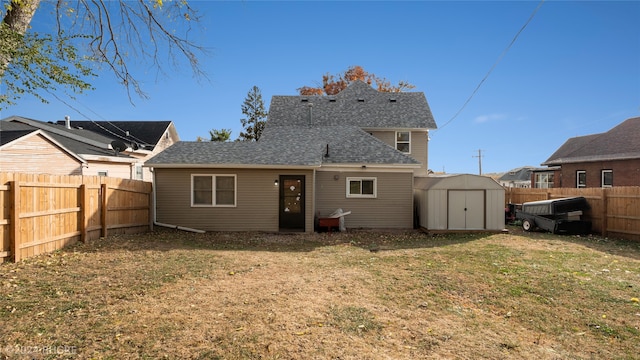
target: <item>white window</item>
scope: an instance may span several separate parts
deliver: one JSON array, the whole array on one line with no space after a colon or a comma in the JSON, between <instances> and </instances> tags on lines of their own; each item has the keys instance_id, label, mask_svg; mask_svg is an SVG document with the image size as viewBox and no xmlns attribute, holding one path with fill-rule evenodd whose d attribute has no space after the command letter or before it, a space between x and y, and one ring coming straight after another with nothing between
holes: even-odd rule
<instances>
[{"instance_id":1,"label":"white window","mask_svg":"<svg viewBox=\"0 0 640 360\"><path fill-rule=\"evenodd\" d=\"M602 187L612 187L613 185L613 171L611 170L602 170L601 175L601 179Z\"/></svg>"},{"instance_id":2,"label":"white window","mask_svg":"<svg viewBox=\"0 0 640 360\"><path fill-rule=\"evenodd\" d=\"M535 188L553 188L554 186L554 174L552 173L546 173L543 172L539 173L535 173Z\"/></svg>"},{"instance_id":3,"label":"white window","mask_svg":"<svg viewBox=\"0 0 640 360\"><path fill-rule=\"evenodd\" d=\"M211 207L215 206L222 207L236 207L236 175L227 175L193 174L191 177L191 206L196 207Z\"/></svg>"},{"instance_id":4,"label":"white window","mask_svg":"<svg viewBox=\"0 0 640 360\"><path fill-rule=\"evenodd\" d=\"M106 177L108 177L108 171L104 170L106 171L99 171L97 172L97 176Z\"/></svg>"},{"instance_id":5,"label":"white window","mask_svg":"<svg viewBox=\"0 0 640 360\"><path fill-rule=\"evenodd\" d=\"M135 164L134 168L135 174L135 179L138 180L143 180L143 171L142 164Z\"/></svg>"},{"instance_id":6,"label":"white window","mask_svg":"<svg viewBox=\"0 0 640 360\"><path fill-rule=\"evenodd\" d=\"M349 198L377 198L377 179L375 178L353 177L349 177L346 179L347 183L347 191L346 196Z\"/></svg>"},{"instance_id":7,"label":"white window","mask_svg":"<svg viewBox=\"0 0 640 360\"><path fill-rule=\"evenodd\" d=\"M398 131L397 133L396 131L396 149L404 153L410 153L411 151L410 143L411 137L411 133L407 131L406 132L402 132Z\"/></svg>"},{"instance_id":8,"label":"white window","mask_svg":"<svg viewBox=\"0 0 640 360\"><path fill-rule=\"evenodd\" d=\"M586 171L577 171L576 174L577 183L576 186L578 188L585 188L586 186Z\"/></svg>"}]
</instances>

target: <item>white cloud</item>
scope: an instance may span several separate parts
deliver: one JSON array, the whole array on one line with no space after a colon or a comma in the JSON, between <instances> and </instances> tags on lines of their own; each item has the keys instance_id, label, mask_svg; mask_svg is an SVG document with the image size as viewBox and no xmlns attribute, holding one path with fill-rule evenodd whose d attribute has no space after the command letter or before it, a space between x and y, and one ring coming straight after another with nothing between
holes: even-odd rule
<instances>
[{"instance_id":1,"label":"white cloud","mask_svg":"<svg viewBox=\"0 0 640 360\"><path fill-rule=\"evenodd\" d=\"M490 114L486 115L483 115L477 116L474 120L475 123L483 123L491 121L498 121L507 118L507 114Z\"/></svg>"}]
</instances>

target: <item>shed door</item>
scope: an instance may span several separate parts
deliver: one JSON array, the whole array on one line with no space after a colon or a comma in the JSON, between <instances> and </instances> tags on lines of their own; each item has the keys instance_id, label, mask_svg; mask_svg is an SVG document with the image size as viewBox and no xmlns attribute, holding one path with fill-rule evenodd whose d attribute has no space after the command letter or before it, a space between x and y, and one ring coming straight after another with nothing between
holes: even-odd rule
<instances>
[{"instance_id":1,"label":"shed door","mask_svg":"<svg viewBox=\"0 0 640 360\"><path fill-rule=\"evenodd\" d=\"M485 229L484 223L485 221L485 198L483 190L450 190L448 193L448 229L453 230L478 230Z\"/></svg>"}]
</instances>

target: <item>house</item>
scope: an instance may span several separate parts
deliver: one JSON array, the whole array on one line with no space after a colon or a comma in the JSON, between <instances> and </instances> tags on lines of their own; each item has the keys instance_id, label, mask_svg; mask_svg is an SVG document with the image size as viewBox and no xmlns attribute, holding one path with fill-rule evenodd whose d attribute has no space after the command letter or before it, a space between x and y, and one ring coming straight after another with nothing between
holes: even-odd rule
<instances>
[{"instance_id":1,"label":"house","mask_svg":"<svg viewBox=\"0 0 640 360\"><path fill-rule=\"evenodd\" d=\"M0 138L2 139L0 167L0 171L43 173L63 175L97 175L151 181L151 173L142 166L145 159L154 155L179 139L172 122L130 122L111 122L107 121L93 122L73 122L69 119L57 123L39 121L17 116L11 116L0 121ZM114 127L121 129L135 129L135 131L118 130ZM139 137L135 134L144 134Z\"/></svg>"},{"instance_id":2,"label":"house","mask_svg":"<svg viewBox=\"0 0 640 360\"><path fill-rule=\"evenodd\" d=\"M571 187L575 188L625 186L640 186L640 117L628 119L606 132L602 133L570 138L545 161L541 165L546 166L557 174L553 184L557 187Z\"/></svg>"},{"instance_id":3,"label":"house","mask_svg":"<svg viewBox=\"0 0 640 360\"><path fill-rule=\"evenodd\" d=\"M351 212L344 219L346 228L388 228L407 229L413 227L413 179L416 174L427 174L427 131L437 128L424 93L381 93L362 82L356 82L335 96L273 96L266 125L259 142L178 142L144 163L154 171L156 222L208 231L314 231L317 220L339 209Z\"/></svg>"},{"instance_id":4,"label":"house","mask_svg":"<svg viewBox=\"0 0 640 360\"><path fill-rule=\"evenodd\" d=\"M498 183L504 187L513 188L527 188L531 187L531 179L532 173L535 168L530 166L525 166L519 168L513 169L505 173L498 178Z\"/></svg>"}]
</instances>

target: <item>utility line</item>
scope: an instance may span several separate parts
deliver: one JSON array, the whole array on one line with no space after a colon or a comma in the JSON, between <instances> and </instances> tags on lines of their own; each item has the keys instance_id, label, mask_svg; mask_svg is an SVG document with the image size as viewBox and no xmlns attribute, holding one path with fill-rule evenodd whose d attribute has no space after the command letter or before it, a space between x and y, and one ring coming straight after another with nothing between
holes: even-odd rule
<instances>
[{"instance_id":1,"label":"utility line","mask_svg":"<svg viewBox=\"0 0 640 360\"><path fill-rule=\"evenodd\" d=\"M54 93L50 91L46 90L48 93L59 101L73 110L100 128L116 137L126 141L133 139L137 141L142 144L146 144L146 142L130 134L126 137L127 133L123 130L114 124L107 120L103 120L108 123L117 129L123 132L125 136L121 136L106 128L85 114L75 107L59 97ZM88 109L97 116L103 119L104 118L91 109L85 105L81 103L76 99L73 100Z\"/></svg>"},{"instance_id":2,"label":"utility line","mask_svg":"<svg viewBox=\"0 0 640 360\"><path fill-rule=\"evenodd\" d=\"M525 23L516 34L512 40L509 44L501 54L493 65L487 73L476 87L471 94L463 104L459 110L443 125L434 131L440 130L452 122L463 110L468 104L478 91L482 85L513 45L519 36L531 21L541 7L545 0L541 0L528 19Z\"/></svg>"}]
</instances>

